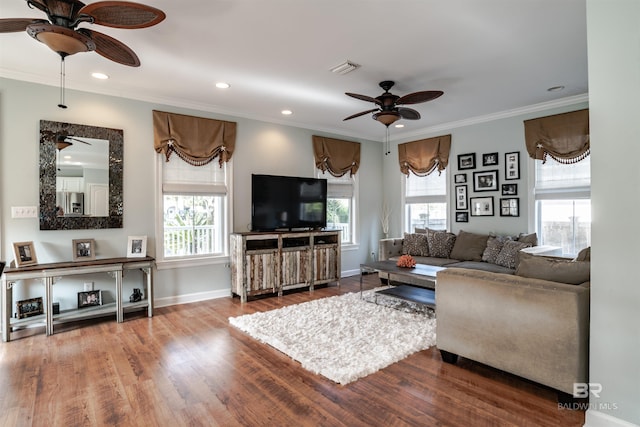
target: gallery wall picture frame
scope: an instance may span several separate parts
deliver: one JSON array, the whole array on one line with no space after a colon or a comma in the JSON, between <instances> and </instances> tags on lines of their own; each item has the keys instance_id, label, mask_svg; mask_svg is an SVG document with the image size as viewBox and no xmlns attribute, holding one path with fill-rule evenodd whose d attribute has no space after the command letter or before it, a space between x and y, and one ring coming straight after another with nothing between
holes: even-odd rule
<instances>
[{"instance_id":1,"label":"gallery wall picture frame","mask_svg":"<svg viewBox=\"0 0 640 427\"><path fill-rule=\"evenodd\" d=\"M455 218L456 222L469 222L469 213L465 211L457 211L456 214Z\"/></svg>"},{"instance_id":2,"label":"gallery wall picture frame","mask_svg":"<svg viewBox=\"0 0 640 427\"><path fill-rule=\"evenodd\" d=\"M520 152L510 152L505 154L505 180L515 180L520 179Z\"/></svg>"},{"instance_id":3,"label":"gallery wall picture frame","mask_svg":"<svg viewBox=\"0 0 640 427\"><path fill-rule=\"evenodd\" d=\"M16 266L20 267L32 265L36 265L38 263L34 245L32 241L26 242L17 242L13 244Z\"/></svg>"},{"instance_id":4,"label":"gallery wall picture frame","mask_svg":"<svg viewBox=\"0 0 640 427\"><path fill-rule=\"evenodd\" d=\"M499 158L498 152L493 152L495 153L487 153L482 155L482 165L485 166L493 166L498 165L498 161L499 163L498 156Z\"/></svg>"},{"instance_id":5,"label":"gallery wall picture frame","mask_svg":"<svg viewBox=\"0 0 640 427\"><path fill-rule=\"evenodd\" d=\"M494 216L494 196L488 196L486 197L480 197L470 198L470 212L471 216Z\"/></svg>"},{"instance_id":6,"label":"gallery wall picture frame","mask_svg":"<svg viewBox=\"0 0 640 427\"><path fill-rule=\"evenodd\" d=\"M127 257L146 257L147 245L147 236L129 236L128 238L127 253Z\"/></svg>"},{"instance_id":7,"label":"gallery wall picture frame","mask_svg":"<svg viewBox=\"0 0 640 427\"><path fill-rule=\"evenodd\" d=\"M21 319L36 316L44 313L43 297L40 297L33 298L19 301L16 303L17 309L16 314L18 319Z\"/></svg>"},{"instance_id":8,"label":"gallery wall picture frame","mask_svg":"<svg viewBox=\"0 0 640 427\"><path fill-rule=\"evenodd\" d=\"M89 291L84 291L78 292L77 297L78 309L83 308L98 306L102 305L102 297L101 290L93 290Z\"/></svg>"},{"instance_id":9,"label":"gallery wall picture frame","mask_svg":"<svg viewBox=\"0 0 640 427\"><path fill-rule=\"evenodd\" d=\"M467 183L467 177L466 173L461 173L463 174L455 174L454 177L454 183L457 184L462 184Z\"/></svg>"},{"instance_id":10,"label":"gallery wall picture frame","mask_svg":"<svg viewBox=\"0 0 640 427\"><path fill-rule=\"evenodd\" d=\"M513 196L517 195L517 184L515 183L508 183L506 184L502 184L502 189L501 194L507 196Z\"/></svg>"},{"instance_id":11,"label":"gallery wall picture frame","mask_svg":"<svg viewBox=\"0 0 640 427\"><path fill-rule=\"evenodd\" d=\"M489 170L487 171L481 171L473 173L473 178L474 192L495 191L499 190L498 174L498 170Z\"/></svg>"},{"instance_id":12,"label":"gallery wall picture frame","mask_svg":"<svg viewBox=\"0 0 640 427\"><path fill-rule=\"evenodd\" d=\"M476 154L474 153L465 153L467 154L462 154L458 155L458 169L461 170L475 169L476 167Z\"/></svg>"},{"instance_id":13,"label":"gallery wall picture frame","mask_svg":"<svg viewBox=\"0 0 640 427\"><path fill-rule=\"evenodd\" d=\"M455 187L456 207L457 210L464 210L468 209L467 189L467 185L459 185Z\"/></svg>"},{"instance_id":14,"label":"gallery wall picture frame","mask_svg":"<svg viewBox=\"0 0 640 427\"><path fill-rule=\"evenodd\" d=\"M96 256L95 253L95 239L74 239L72 242L72 249L73 261L94 260Z\"/></svg>"},{"instance_id":15,"label":"gallery wall picture frame","mask_svg":"<svg viewBox=\"0 0 640 427\"><path fill-rule=\"evenodd\" d=\"M507 217L519 217L519 198L500 198L500 216Z\"/></svg>"}]
</instances>

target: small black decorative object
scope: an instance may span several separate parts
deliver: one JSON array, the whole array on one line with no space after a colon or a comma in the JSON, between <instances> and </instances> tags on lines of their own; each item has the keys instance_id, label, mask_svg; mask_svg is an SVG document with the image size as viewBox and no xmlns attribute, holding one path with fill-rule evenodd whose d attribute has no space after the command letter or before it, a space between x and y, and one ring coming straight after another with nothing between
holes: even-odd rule
<instances>
[{"instance_id":1,"label":"small black decorative object","mask_svg":"<svg viewBox=\"0 0 640 427\"><path fill-rule=\"evenodd\" d=\"M130 296L129 301L132 302L137 302L142 300L142 293L140 289L138 288L134 288L133 290L133 294Z\"/></svg>"}]
</instances>

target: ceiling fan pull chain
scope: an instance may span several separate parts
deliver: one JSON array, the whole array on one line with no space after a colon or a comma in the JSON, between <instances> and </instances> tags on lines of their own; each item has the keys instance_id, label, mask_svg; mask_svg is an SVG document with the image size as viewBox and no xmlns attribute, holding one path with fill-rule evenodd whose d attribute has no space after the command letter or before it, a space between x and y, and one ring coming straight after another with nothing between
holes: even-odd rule
<instances>
[{"instance_id":1,"label":"ceiling fan pull chain","mask_svg":"<svg viewBox=\"0 0 640 427\"><path fill-rule=\"evenodd\" d=\"M389 139L390 137L389 132L389 128L387 125L386 129L385 148L385 155L391 154L390 153L390 143Z\"/></svg>"},{"instance_id":2,"label":"ceiling fan pull chain","mask_svg":"<svg viewBox=\"0 0 640 427\"><path fill-rule=\"evenodd\" d=\"M65 98L64 100L65 94L65 63L64 56L61 56L60 80L60 102L58 105L59 108L66 109L67 107L65 104Z\"/></svg>"}]
</instances>

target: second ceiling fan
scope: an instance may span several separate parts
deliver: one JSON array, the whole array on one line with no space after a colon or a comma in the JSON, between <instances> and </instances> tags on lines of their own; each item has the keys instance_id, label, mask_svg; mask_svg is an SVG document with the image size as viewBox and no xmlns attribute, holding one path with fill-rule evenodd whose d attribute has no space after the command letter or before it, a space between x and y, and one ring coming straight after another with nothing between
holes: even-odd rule
<instances>
[{"instance_id":1,"label":"second ceiling fan","mask_svg":"<svg viewBox=\"0 0 640 427\"><path fill-rule=\"evenodd\" d=\"M378 84L385 92L379 96L374 98L369 96L346 92L346 95L362 100L375 103L377 106L376 108L360 112L345 118L343 121L349 120L366 114L373 113L372 118L382 123L387 127L400 119L417 120L421 117L418 111L413 109L399 106L404 105L417 104L433 100L443 95L443 91L423 91L411 93L401 97L388 92L396 84L392 81L383 81Z\"/></svg>"}]
</instances>

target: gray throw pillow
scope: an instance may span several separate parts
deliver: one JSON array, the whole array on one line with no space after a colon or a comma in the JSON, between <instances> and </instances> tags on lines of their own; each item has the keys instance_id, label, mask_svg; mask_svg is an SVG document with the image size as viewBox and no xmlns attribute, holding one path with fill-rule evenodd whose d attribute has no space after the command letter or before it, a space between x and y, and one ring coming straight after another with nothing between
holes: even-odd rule
<instances>
[{"instance_id":1,"label":"gray throw pillow","mask_svg":"<svg viewBox=\"0 0 640 427\"><path fill-rule=\"evenodd\" d=\"M526 234L522 233L518 236L517 241L525 243L530 243L530 246L537 246L538 244L537 234L535 232L530 234Z\"/></svg>"},{"instance_id":2,"label":"gray throw pillow","mask_svg":"<svg viewBox=\"0 0 640 427\"><path fill-rule=\"evenodd\" d=\"M405 233L404 236L402 246L402 253L414 256L429 256L429 251L427 235L425 234L411 233L413 234Z\"/></svg>"},{"instance_id":3,"label":"gray throw pillow","mask_svg":"<svg viewBox=\"0 0 640 427\"><path fill-rule=\"evenodd\" d=\"M547 258L543 256L536 256L525 253L520 253L520 261L515 274L519 276L576 285L586 282L590 280L590 262L584 261L573 261Z\"/></svg>"},{"instance_id":4,"label":"gray throw pillow","mask_svg":"<svg viewBox=\"0 0 640 427\"><path fill-rule=\"evenodd\" d=\"M583 249L579 252L574 260L577 261L590 261L590 253L591 247L588 247Z\"/></svg>"},{"instance_id":5,"label":"gray throw pillow","mask_svg":"<svg viewBox=\"0 0 640 427\"><path fill-rule=\"evenodd\" d=\"M505 241L503 247L497 257L495 264L512 269L515 269L518 264L519 258L519 251L524 248L533 246L529 243L525 243L516 241L507 240L509 241Z\"/></svg>"},{"instance_id":6,"label":"gray throw pillow","mask_svg":"<svg viewBox=\"0 0 640 427\"><path fill-rule=\"evenodd\" d=\"M485 235L467 232L461 230L457 236L452 250L449 258L466 261L481 261L486 247L489 236Z\"/></svg>"}]
</instances>

